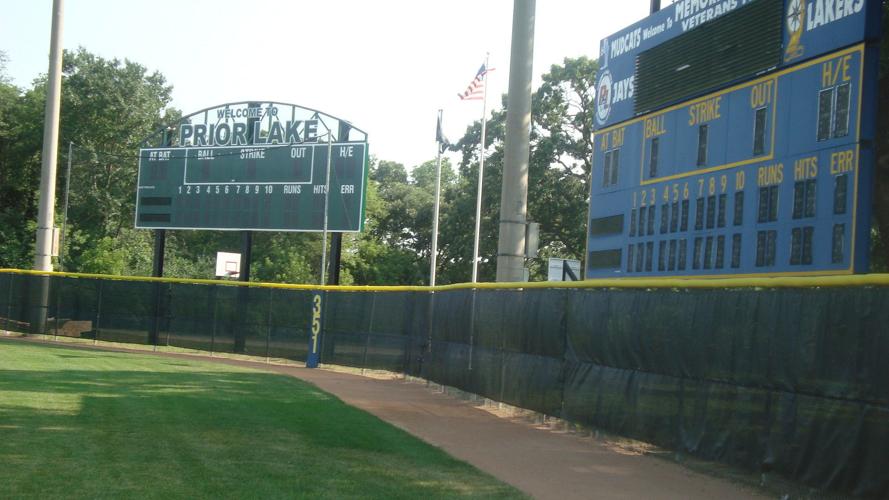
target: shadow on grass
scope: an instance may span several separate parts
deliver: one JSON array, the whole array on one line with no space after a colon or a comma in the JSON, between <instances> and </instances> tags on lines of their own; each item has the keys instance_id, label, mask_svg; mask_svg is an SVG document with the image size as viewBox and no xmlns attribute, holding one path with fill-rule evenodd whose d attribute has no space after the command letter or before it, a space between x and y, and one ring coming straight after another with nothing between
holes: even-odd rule
<instances>
[{"instance_id":1,"label":"shadow on grass","mask_svg":"<svg viewBox=\"0 0 889 500\"><path fill-rule=\"evenodd\" d=\"M506 497L519 495L515 490L366 413L347 406L338 399L296 379L280 375L115 353L73 353L65 349L28 346L30 357L38 350L45 370L39 370L40 362L10 370L0 369L0 465L0 497L116 497L136 495L143 497L355 497L400 498L465 496Z\"/></svg>"}]
</instances>

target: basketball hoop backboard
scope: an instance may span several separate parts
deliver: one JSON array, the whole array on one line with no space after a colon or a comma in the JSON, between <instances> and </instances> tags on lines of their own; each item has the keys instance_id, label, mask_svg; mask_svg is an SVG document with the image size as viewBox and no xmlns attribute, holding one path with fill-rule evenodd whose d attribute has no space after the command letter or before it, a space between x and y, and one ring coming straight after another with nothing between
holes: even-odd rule
<instances>
[{"instance_id":1,"label":"basketball hoop backboard","mask_svg":"<svg viewBox=\"0 0 889 500\"><path fill-rule=\"evenodd\" d=\"M239 253L217 252L216 269L215 275L218 277L223 277L238 278L240 271L240 264L241 256Z\"/></svg>"}]
</instances>

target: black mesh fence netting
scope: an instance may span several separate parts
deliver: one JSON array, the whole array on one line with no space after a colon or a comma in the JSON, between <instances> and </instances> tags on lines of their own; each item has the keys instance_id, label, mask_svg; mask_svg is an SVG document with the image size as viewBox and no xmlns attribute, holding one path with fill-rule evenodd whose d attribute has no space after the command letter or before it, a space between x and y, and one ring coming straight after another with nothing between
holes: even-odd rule
<instances>
[{"instance_id":1,"label":"black mesh fence netting","mask_svg":"<svg viewBox=\"0 0 889 500\"><path fill-rule=\"evenodd\" d=\"M829 492L889 498L889 287L863 286L786 288L682 289L598 288L460 289L437 291L349 291L225 285L0 273L0 330L115 342L164 346L305 361L309 346L314 292L323 295L321 363L406 373L512 405L749 470L774 473Z\"/></svg>"}]
</instances>

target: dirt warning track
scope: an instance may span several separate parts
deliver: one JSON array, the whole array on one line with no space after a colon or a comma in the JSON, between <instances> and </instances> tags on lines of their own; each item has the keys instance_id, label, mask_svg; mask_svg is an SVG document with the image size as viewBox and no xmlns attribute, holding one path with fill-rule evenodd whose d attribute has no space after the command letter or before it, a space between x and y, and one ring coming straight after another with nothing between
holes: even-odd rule
<instances>
[{"instance_id":1,"label":"dirt warning track","mask_svg":"<svg viewBox=\"0 0 889 500\"><path fill-rule=\"evenodd\" d=\"M575 434L539 428L525 421L499 417L467 401L435 391L423 384L399 380L382 380L331 371L285 368L285 372L317 385L321 389L336 395L349 404L365 410L393 424L539 499L646 498L706 499L721 498L767 498L758 492L733 482L694 472L676 463L610 446L605 443Z\"/></svg>"}]
</instances>

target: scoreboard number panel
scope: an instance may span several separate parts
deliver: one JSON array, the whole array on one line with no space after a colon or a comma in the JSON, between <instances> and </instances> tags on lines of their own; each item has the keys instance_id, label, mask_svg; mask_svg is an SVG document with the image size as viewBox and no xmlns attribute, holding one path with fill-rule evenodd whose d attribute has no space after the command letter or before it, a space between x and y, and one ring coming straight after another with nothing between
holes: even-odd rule
<instances>
[{"instance_id":1,"label":"scoreboard number panel","mask_svg":"<svg viewBox=\"0 0 889 500\"><path fill-rule=\"evenodd\" d=\"M234 185L246 183L281 184L311 184L316 147L307 145L294 145L290 146L245 148L241 147L215 148L211 150L196 148L190 148L184 158L185 166L184 184L191 185L203 184L207 185L224 184ZM283 165L283 168L269 168L270 164Z\"/></svg>"},{"instance_id":2,"label":"scoreboard number panel","mask_svg":"<svg viewBox=\"0 0 889 500\"><path fill-rule=\"evenodd\" d=\"M867 271L872 190L878 37L879 1L855 0L843 14L826 21L819 1L752 0L722 3L723 8L707 8L705 3L678 2L602 41L597 79L597 106L587 239L586 277L713 276L843 274ZM742 56L736 61L719 61L719 53ZM758 51L744 60L744 47ZM770 35L755 39L758 27ZM704 65L718 64L717 72Z\"/></svg>"},{"instance_id":3,"label":"scoreboard number panel","mask_svg":"<svg viewBox=\"0 0 889 500\"><path fill-rule=\"evenodd\" d=\"M359 232L363 225L363 194L365 190L367 147L366 143L317 143L254 146L154 148L141 149L140 156L136 211L136 228L302 231L322 231L324 226L325 189L329 149L331 152L327 229L331 231Z\"/></svg>"},{"instance_id":4,"label":"scoreboard number panel","mask_svg":"<svg viewBox=\"0 0 889 500\"><path fill-rule=\"evenodd\" d=\"M367 174L368 145L366 133L345 120L300 105L268 101L244 101L217 105L182 117L175 123L159 129L143 141L139 157L134 227L146 229L182 229L227 230L359 232L363 229Z\"/></svg>"}]
</instances>

